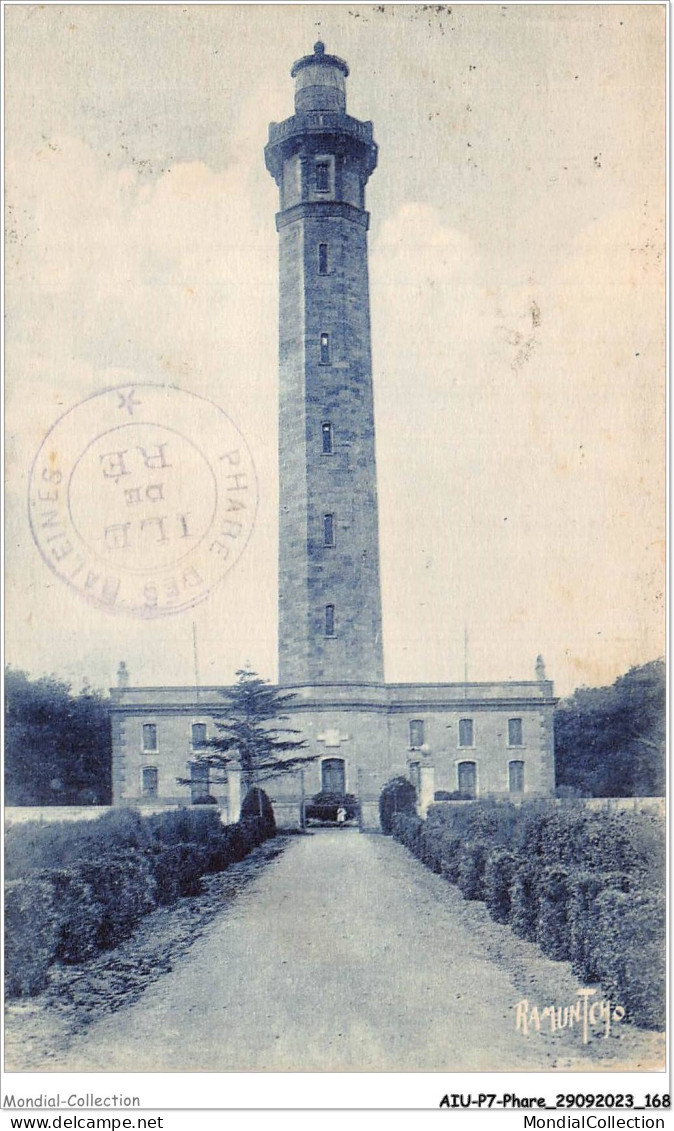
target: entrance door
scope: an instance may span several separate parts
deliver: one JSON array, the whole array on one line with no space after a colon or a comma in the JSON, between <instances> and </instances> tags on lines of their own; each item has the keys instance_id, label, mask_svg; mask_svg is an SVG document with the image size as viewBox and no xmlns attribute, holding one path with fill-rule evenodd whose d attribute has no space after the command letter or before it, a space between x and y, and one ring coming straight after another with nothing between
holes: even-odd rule
<instances>
[{"instance_id":1,"label":"entrance door","mask_svg":"<svg viewBox=\"0 0 674 1131\"><path fill-rule=\"evenodd\" d=\"M346 792L345 785L345 763L343 759L337 758L329 758L322 761L322 792L336 794L343 794Z\"/></svg>"},{"instance_id":2,"label":"entrance door","mask_svg":"<svg viewBox=\"0 0 674 1131\"><path fill-rule=\"evenodd\" d=\"M476 797L476 764L472 761L459 762L458 769L458 787L460 792L472 798Z\"/></svg>"}]
</instances>

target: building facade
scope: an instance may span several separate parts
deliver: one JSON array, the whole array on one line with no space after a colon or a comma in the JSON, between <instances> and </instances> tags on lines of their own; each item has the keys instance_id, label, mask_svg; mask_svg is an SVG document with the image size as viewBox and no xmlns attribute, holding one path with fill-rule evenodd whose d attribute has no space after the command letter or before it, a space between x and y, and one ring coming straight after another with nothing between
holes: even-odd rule
<instances>
[{"instance_id":1,"label":"building facade","mask_svg":"<svg viewBox=\"0 0 674 1131\"><path fill-rule=\"evenodd\" d=\"M357 794L365 827L376 827L380 789L391 777L406 773L415 783L422 808L439 792L467 795L547 795L554 789L553 688L538 660L535 680L521 682L441 684L387 684L384 680L367 243L366 184L378 161L371 122L361 122L346 113L347 64L317 43L313 53L294 63L295 114L270 126L264 160L280 191L276 223L279 239L279 686L296 696L288 711L317 759L300 773L280 779L269 788L280 823L296 823L303 799L322 791ZM218 688L130 688L124 667L113 692L114 799L121 804L155 801L181 803L210 791L236 818L239 791L236 770L223 782L207 782L194 756L214 730L220 696ZM192 772L192 788L178 787L175 780Z\"/></svg>"}]
</instances>

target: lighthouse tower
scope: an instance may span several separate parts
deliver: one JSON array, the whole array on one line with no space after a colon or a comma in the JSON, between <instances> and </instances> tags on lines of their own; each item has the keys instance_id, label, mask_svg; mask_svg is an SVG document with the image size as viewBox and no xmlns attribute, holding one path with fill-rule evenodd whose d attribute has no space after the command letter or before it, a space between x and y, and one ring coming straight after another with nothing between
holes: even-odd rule
<instances>
[{"instance_id":1,"label":"lighthouse tower","mask_svg":"<svg viewBox=\"0 0 674 1131\"><path fill-rule=\"evenodd\" d=\"M374 420L371 361L365 187L378 159L370 124L346 115L346 63L316 43L313 53L294 63L295 114L283 122L271 124L264 158L279 190L280 331L279 340L280 412L279 686L290 690L286 706L294 729L303 736L314 761L300 772L281 775L269 785L278 826L303 824L307 800L328 794L339 799L355 795L362 829L379 828L379 799L385 783L404 774L414 783L420 813L449 792L466 797L548 795L554 790L553 686L537 661L534 680L481 683L384 683L383 673ZM129 687L128 672L120 670L119 686L112 690L114 801L119 805L151 798L178 805L185 802L175 785L191 768L194 750L202 750L222 714L222 688ZM235 773L226 787L194 777L192 800L212 792L234 821L239 805Z\"/></svg>"},{"instance_id":2,"label":"lighthouse tower","mask_svg":"<svg viewBox=\"0 0 674 1131\"><path fill-rule=\"evenodd\" d=\"M279 345L280 420L279 425L280 505L279 557L279 682L282 686L383 683L383 672L374 419L371 359L365 186L378 161L371 125L346 114L345 80L349 70L343 59L327 54L319 41L312 54L299 59L290 71L295 80L295 115L271 126L264 160L279 189L278 229L280 277Z\"/></svg>"}]
</instances>

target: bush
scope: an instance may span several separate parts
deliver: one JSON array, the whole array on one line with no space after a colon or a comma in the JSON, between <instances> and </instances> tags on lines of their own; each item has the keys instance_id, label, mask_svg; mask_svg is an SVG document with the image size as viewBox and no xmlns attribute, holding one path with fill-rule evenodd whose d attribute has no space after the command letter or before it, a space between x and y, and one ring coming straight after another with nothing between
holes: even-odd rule
<instances>
[{"instance_id":1,"label":"bush","mask_svg":"<svg viewBox=\"0 0 674 1131\"><path fill-rule=\"evenodd\" d=\"M208 862L208 849L193 843L184 843L176 846L177 850L177 871L179 892L180 896L193 896L201 894L203 888L201 877L205 870Z\"/></svg>"},{"instance_id":2,"label":"bush","mask_svg":"<svg viewBox=\"0 0 674 1131\"><path fill-rule=\"evenodd\" d=\"M517 868L514 877L511 896L511 909L510 924L514 933L521 937L536 942L538 911L538 869L536 865L526 861Z\"/></svg>"},{"instance_id":3,"label":"bush","mask_svg":"<svg viewBox=\"0 0 674 1131\"><path fill-rule=\"evenodd\" d=\"M181 895L197 895L201 890L201 877L205 871L217 871L240 859L264 840L269 829L259 817L245 818L236 825L223 827L217 813L184 811L155 814L145 819L126 813L110 823L111 845L131 839L136 846L95 856L92 850L103 842L99 828L94 836L74 823L56 826L54 837L42 835L55 830L51 826L16 839L14 844L33 845L33 862L55 844L59 856L71 859L69 866L34 872L6 883L6 927L5 973L8 998L38 993L47 982L49 966L56 960L68 963L81 963L102 949L111 949L131 933L139 919L158 904L171 904ZM181 834L193 838L187 842L175 841ZM77 851L85 853L79 860L72 859Z\"/></svg>"},{"instance_id":4,"label":"bush","mask_svg":"<svg viewBox=\"0 0 674 1131\"><path fill-rule=\"evenodd\" d=\"M78 964L94 956L98 950L104 915L104 905L96 898L92 886L83 877L76 865L72 868L49 872L53 895L59 916L55 956L66 964Z\"/></svg>"},{"instance_id":5,"label":"bush","mask_svg":"<svg viewBox=\"0 0 674 1131\"><path fill-rule=\"evenodd\" d=\"M148 846L154 838L147 820L134 810L121 809L111 811L96 819L79 821L67 821L44 825L30 822L12 826L6 831L5 846L6 879L21 879L29 872L57 868L66 868L84 859L98 857L107 852Z\"/></svg>"},{"instance_id":6,"label":"bush","mask_svg":"<svg viewBox=\"0 0 674 1131\"><path fill-rule=\"evenodd\" d=\"M422 827L424 823L422 819L415 814L402 812L392 816L392 834L406 846L415 855L420 855L420 836Z\"/></svg>"},{"instance_id":7,"label":"bush","mask_svg":"<svg viewBox=\"0 0 674 1131\"><path fill-rule=\"evenodd\" d=\"M111 949L130 934L138 920L157 905L155 881L147 856L131 851L125 853L111 854L96 860L84 862L78 868L78 877L91 891L91 907L95 909L94 913L99 920L96 932L96 942L98 949ZM78 918L69 925L70 933L80 931L80 919L85 926L91 910L88 903L80 906Z\"/></svg>"},{"instance_id":8,"label":"bush","mask_svg":"<svg viewBox=\"0 0 674 1131\"><path fill-rule=\"evenodd\" d=\"M463 838L458 835L451 835L446 832L442 835L440 843L441 855L441 871L446 880L451 883L458 883Z\"/></svg>"},{"instance_id":9,"label":"bush","mask_svg":"<svg viewBox=\"0 0 674 1131\"><path fill-rule=\"evenodd\" d=\"M515 873L522 862L518 855L504 848L495 848L490 854L487 861L484 878L484 898L491 917L497 922L506 923L510 922L511 906L511 889Z\"/></svg>"},{"instance_id":10,"label":"bush","mask_svg":"<svg viewBox=\"0 0 674 1131\"><path fill-rule=\"evenodd\" d=\"M162 844L185 844L189 843L205 845L212 838L220 835L223 827L220 818L220 814L209 805L197 808L184 808L156 813L147 818L148 826L152 833L154 840Z\"/></svg>"},{"instance_id":11,"label":"bush","mask_svg":"<svg viewBox=\"0 0 674 1131\"><path fill-rule=\"evenodd\" d=\"M434 872L438 874L442 872L442 858L443 832L441 828L435 827L426 820L422 826L419 840L420 858L424 864Z\"/></svg>"},{"instance_id":12,"label":"bush","mask_svg":"<svg viewBox=\"0 0 674 1131\"><path fill-rule=\"evenodd\" d=\"M276 824L272 804L266 792L254 786L247 793L241 806L240 819L259 818L262 822L266 837L272 837L276 835Z\"/></svg>"},{"instance_id":13,"label":"bush","mask_svg":"<svg viewBox=\"0 0 674 1131\"><path fill-rule=\"evenodd\" d=\"M614 890L608 890L597 896L597 959L602 987L614 1003L625 1007L628 1020L643 1028L661 1030L665 1027L665 989L666 981L665 950L665 897L660 893L650 891L628 895Z\"/></svg>"},{"instance_id":14,"label":"bush","mask_svg":"<svg viewBox=\"0 0 674 1131\"><path fill-rule=\"evenodd\" d=\"M410 781L405 777L397 776L384 785L379 798L379 814L382 831L387 835L391 835L393 831L393 824L396 814L416 814L416 790Z\"/></svg>"},{"instance_id":15,"label":"bush","mask_svg":"<svg viewBox=\"0 0 674 1131\"><path fill-rule=\"evenodd\" d=\"M570 957L570 946L569 927L567 918L570 888L569 870L561 865L555 865L544 869L540 874L538 888L539 893L536 938L544 954L553 959L562 960Z\"/></svg>"},{"instance_id":16,"label":"bush","mask_svg":"<svg viewBox=\"0 0 674 1131\"><path fill-rule=\"evenodd\" d=\"M148 858L156 884L156 897L158 905L170 905L176 902L180 895L180 846L170 845L168 846L157 846L147 850Z\"/></svg>"},{"instance_id":17,"label":"bush","mask_svg":"<svg viewBox=\"0 0 674 1131\"><path fill-rule=\"evenodd\" d=\"M465 900L484 900L484 876L489 848L488 842L482 841L473 841L463 845L459 859L458 876L457 884Z\"/></svg>"},{"instance_id":18,"label":"bush","mask_svg":"<svg viewBox=\"0 0 674 1131\"><path fill-rule=\"evenodd\" d=\"M595 982L600 980L596 901L599 895L606 890L630 891L630 877L626 873L578 871L573 875L570 890L568 915L569 925L569 954L573 972L587 982Z\"/></svg>"},{"instance_id":19,"label":"bush","mask_svg":"<svg viewBox=\"0 0 674 1131\"><path fill-rule=\"evenodd\" d=\"M588 982L599 981L616 1006L623 1005L634 1024L659 1029L664 1023L664 920L663 901L665 846L664 824L659 814L589 809L578 801L558 804L543 800L526 801L520 806L489 800L458 805L446 804L431 805L425 822L411 813L399 813L390 820L394 834L429 867L458 884L466 899L484 899L494 920L509 923L514 933L538 944L553 959L570 959L574 972Z\"/></svg>"},{"instance_id":20,"label":"bush","mask_svg":"<svg viewBox=\"0 0 674 1131\"><path fill-rule=\"evenodd\" d=\"M55 958L59 915L54 899L54 890L49 878L37 873L26 879L7 882L5 888L5 989L8 997L21 997L33 995L43 989L47 981L48 968Z\"/></svg>"}]
</instances>

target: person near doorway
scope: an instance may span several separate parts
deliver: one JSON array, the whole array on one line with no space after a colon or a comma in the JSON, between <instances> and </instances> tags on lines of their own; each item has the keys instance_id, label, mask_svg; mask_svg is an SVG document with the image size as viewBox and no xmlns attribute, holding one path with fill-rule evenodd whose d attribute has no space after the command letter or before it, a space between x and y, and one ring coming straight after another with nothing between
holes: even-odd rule
<instances>
[{"instance_id":1,"label":"person near doorway","mask_svg":"<svg viewBox=\"0 0 674 1131\"><path fill-rule=\"evenodd\" d=\"M346 821L347 813L346 809L341 805L337 810L336 816L338 825L343 825Z\"/></svg>"}]
</instances>

